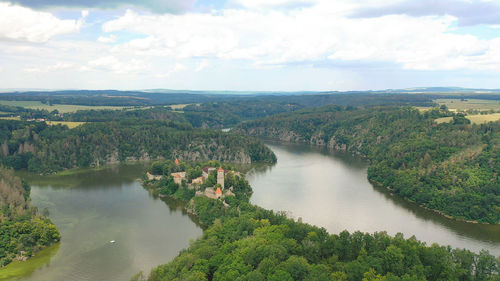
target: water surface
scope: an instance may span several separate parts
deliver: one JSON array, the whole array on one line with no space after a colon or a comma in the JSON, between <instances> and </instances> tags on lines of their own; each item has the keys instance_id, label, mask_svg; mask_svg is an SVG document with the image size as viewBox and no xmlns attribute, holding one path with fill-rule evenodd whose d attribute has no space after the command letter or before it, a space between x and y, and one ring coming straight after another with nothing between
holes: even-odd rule
<instances>
[{"instance_id":1,"label":"water surface","mask_svg":"<svg viewBox=\"0 0 500 281\"><path fill-rule=\"evenodd\" d=\"M477 252L484 248L496 255L500 255L500 225L484 225L462 222L449 219L405 201L392 196L384 189L376 189L367 181L367 163L354 157L334 153L324 149L301 145L269 143L269 146L277 156L278 162L275 166L253 170L246 176L254 191L250 202L265 208L289 212L293 218L301 218L305 222L325 228L331 233L337 233L345 229L352 231L374 232L385 231L392 235L401 232L408 238L414 235L420 240L428 244L435 243L473 250Z\"/></svg>"},{"instance_id":2,"label":"water surface","mask_svg":"<svg viewBox=\"0 0 500 281\"><path fill-rule=\"evenodd\" d=\"M60 230L63 238L54 252L54 248L48 249L50 255L43 251L36 257L22 264L14 264L11 270L8 266L2 270L14 272L17 277L9 279L32 280L128 280L142 269L147 275L154 266L166 263L174 258L180 250L189 246L189 240L197 238L203 231L171 201L170 206L161 200L153 198L136 180L145 167L141 165L113 166L99 171L83 171L73 175L44 178L32 178L28 180L32 185L32 204L40 209L49 208L50 217ZM116 243L109 243L114 239Z\"/></svg>"}]
</instances>

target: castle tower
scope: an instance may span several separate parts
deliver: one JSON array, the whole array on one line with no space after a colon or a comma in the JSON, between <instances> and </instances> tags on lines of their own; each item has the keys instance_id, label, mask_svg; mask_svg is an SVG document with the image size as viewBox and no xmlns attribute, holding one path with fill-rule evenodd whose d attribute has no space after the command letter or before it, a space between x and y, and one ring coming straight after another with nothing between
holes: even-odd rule
<instances>
[{"instance_id":1,"label":"castle tower","mask_svg":"<svg viewBox=\"0 0 500 281\"><path fill-rule=\"evenodd\" d=\"M224 189L224 169L222 167L219 167L218 171L217 169L217 184L220 184L222 189Z\"/></svg>"}]
</instances>

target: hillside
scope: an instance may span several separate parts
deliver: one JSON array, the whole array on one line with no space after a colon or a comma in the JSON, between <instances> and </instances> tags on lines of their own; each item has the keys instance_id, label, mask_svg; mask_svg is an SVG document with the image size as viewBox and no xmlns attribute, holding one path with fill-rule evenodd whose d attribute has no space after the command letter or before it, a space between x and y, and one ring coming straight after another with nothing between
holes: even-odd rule
<instances>
[{"instance_id":1,"label":"hillside","mask_svg":"<svg viewBox=\"0 0 500 281\"><path fill-rule=\"evenodd\" d=\"M55 225L45 216L38 214L37 208L31 209L29 203L30 188L17 177L10 170L0 167L0 266L1 268L15 259L24 260L30 257L35 252L42 248L60 240L60 235Z\"/></svg>"},{"instance_id":2,"label":"hillside","mask_svg":"<svg viewBox=\"0 0 500 281\"><path fill-rule=\"evenodd\" d=\"M0 160L3 165L17 169L26 169L39 173L49 173L66 169L81 167L95 167L106 164L134 160L147 160L176 157L185 160L215 160L240 163L267 162L272 163L276 160L274 154L259 141L242 136L216 131L194 129L189 125L168 121L142 120L133 119L115 122L88 123L72 129L62 125L50 126L43 122L27 122L7 120L0 120L1 131L0 135L1 151Z\"/></svg>"},{"instance_id":3,"label":"hillside","mask_svg":"<svg viewBox=\"0 0 500 281\"><path fill-rule=\"evenodd\" d=\"M475 125L461 115L442 110L436 109L421 113L417 110L409 107L349 108L334 106L306 110L277 115L241 124L237 130L249 135L277 139L284 141L309 143L359 155L366 158L371 162L368 172L368 178L372 183L386 187L396 194L426 207L460 219L498 224L500 217L500 133L500 122ZM438 124L433 119L450 115L454 122Z\"/></svg>"}]
</instances>

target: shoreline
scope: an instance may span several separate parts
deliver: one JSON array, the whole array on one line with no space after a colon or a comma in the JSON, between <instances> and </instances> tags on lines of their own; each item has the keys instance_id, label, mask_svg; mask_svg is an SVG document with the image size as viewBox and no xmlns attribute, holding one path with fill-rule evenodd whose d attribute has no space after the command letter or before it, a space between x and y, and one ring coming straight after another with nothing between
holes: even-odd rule
<instances>
[{"instance_id":1,"label":"shoreline","mask_svg":"<svg viewBox=\"0 0 500 281\"><path fill-rule=\"evenodd\" d=\"M390 187L386 187L375 181L367 177L367 179L373 187L379 187L388 191L391 195L410 203L414 204L420 208L426 210L431 211L447 219L473 224L490 225L500 225L500 221L494 224L476 221L477 220L468 220L454 217L443 212L439 210L430 208L422 205L405 197L403 197L397 194L393 193ZM335 149L326 145L316 144L310 142L302 141L286 141L273 138L265 137L260 139L271 142L275 142L279 144L295 144L306 145L311 147L324 148L331 152L335 152L344 154L360 158L361 160L366 161L369 165L372 161L367 157L360 154L352 153Z\"/></svg>"}]
</instances>

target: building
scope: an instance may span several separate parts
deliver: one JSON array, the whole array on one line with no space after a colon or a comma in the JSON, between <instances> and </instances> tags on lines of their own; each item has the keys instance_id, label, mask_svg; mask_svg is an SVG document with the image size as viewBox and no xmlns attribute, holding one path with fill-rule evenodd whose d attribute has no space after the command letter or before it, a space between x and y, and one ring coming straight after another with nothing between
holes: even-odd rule
<instances>
[{"instance_id":1,"label":"building","mask_svg":"<svg viewBox=\"0 0 500 281\"><path fill-rule=\"evenodd\" d=\"M150 180L161 180L162 176L160 175L152 175L151 173L147 172L146 175L149 181Z\"/></svg>"},{"instance_id":2,"label":"building","mask_svg":"<svg viewBox=\"0 0 500 281\"><path fill-rule=\"evenodd\" d=\"M194 184L200 184L200 185L204 182L204 178L202 176L198 177L194 179L193 178L191 183Z\"/></svg>"},{"instance_id":3,"label":"building","mask_svg":"<svg viewBox=\"0 0 500 281\"><path fill-rule=\"evenodd\" d=\"M223 190L224 188L224 179L225 171L222 167L219 167L218 171L217 169L217 184L221 184L219 185L221 186Z\"/></svg>"},{"instance_id":4,"label":"building","mask_svg":"<svg viewBox=\"0 0 500 281\"><path fill-rule=\"evenodd\" d=\"M211 167L207 167L209 166L202 168L202 177L206 180L211 172L216 170L215 168Z\"/></svg>"},{"instance_id":5,"label":"building","mask_svg":"<svg viewBox=\"0 0 500 281\"><path fill-rule=\"evenodd\" d=\"M216 198L219 199L222 197L222 192L221 188L217 187L216 191L215 192Z\"/></svg>"},{"instance_id":6,"label":"building","mask_svg":"<svg viewBox=\"0 0 500 281\"><path fill-rule=\"evenodd\" d=\"M173 173L171 174L173 178L175 183L180 184L178 185L182 184L182 180L185 180L186 178L186 172L176 172L178 173Z\"/></svg>"}]
</instances>

